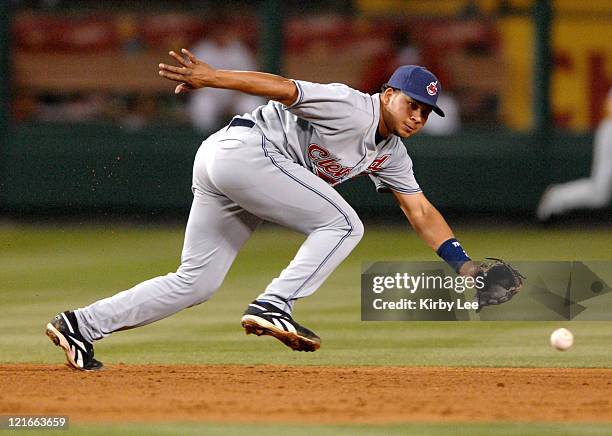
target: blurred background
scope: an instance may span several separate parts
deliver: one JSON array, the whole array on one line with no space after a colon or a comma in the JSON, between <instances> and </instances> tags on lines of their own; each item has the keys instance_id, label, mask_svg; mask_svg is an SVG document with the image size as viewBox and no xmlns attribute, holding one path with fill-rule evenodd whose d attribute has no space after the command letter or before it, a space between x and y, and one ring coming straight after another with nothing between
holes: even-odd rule
<instances>
[{"instance_id":1,"label":"blurred background","mask_svg":"<svg viewBox=\"0 0 612 436\"><path fill-rule=\"evenodd\" d=\"M375 93L398 64L422 63L436 73L444 86L440 104L449 116L443 120L432 116L425 131L406 142L417 179L428 197L441 210L472 258L500 257L510 261L543 260L612 260L610 222L611 161L610 107L605 107L612 80L612 0L241 0L0 0L0 333L0 362L61 363L63 358L42 333L49 318L60 311L83 306L155 276L176 270L192 196L190 187L193 159L202 140L237 113L251 111L261 100L210 89L175 97L174 84L158 77L158 63L171 61L167 51L187 47L216 67L260 70L318 82L343 82L365 92ZM300 302L296 317L324 337L325 349L318 353L292 353L272 340L256 340L243 334L238 321L244 308L292 258L305 236L270 225L258 230L242 250L217 295L210 302L145 327L118 334L96 344L96 354L106 363L351 365L609 367L612 360L611 323L560 319L553 322L361 322L360 293L362 262L438 260L434 252L417 238L389 194L377 194L367 177L359 177L338 187L364 220L366 232L360 244L315 295ZM548 346L549 334L557 327L569 327L576 336L575 350L562 354ZM552 226L540 226L536 211L548 223L554 201L540 202L544 192L557 192L558 215ZM523 293L510 302L508 308L540 304ZM566 287L544 282L557 296L566 295ZM578 180L577 184L547 191L548 185ZM598 273L604 282L612 285L612 269ZM593 299L585 305L600 311L603 300ZM479 427L464 430L464 435L486 432ZM539 434L519 427L515 434ZM589 179L596 154L595 180ZM563 198L569 191L576 207Z\"/></svg>"},{"instance_id":2,"label":"blurred background","mask_svg":"<svg viewBox=\"0 0 612 436\"><path fill-rule=\"evenodd\" d=\"M509 260L611 260L610 201L612 162L608 90L612 84L612 1L608 0L307 0L209 1L113 0L0 0L0 308L0 362L61 362L61 356L41 333L47 319L60 311L83 306L162 273L176 270L192 196L190 187L193 159L202 140L237 113L251 111L261 100L209 89L175 97L174 84L158 77L158 63L171 61L167 51L187 47L216 67L260 70L318 82L343 82L365 92L375 93L398 64L422 63L436 73L444 86L440 104L449 116L443 120L432 116L425 131L406 142L417 179L428 197L441 210L472 258L499 257ZM553 323L361 322L359 293L362 262L388 260L437 260L436 254L420 241L389 194L377 194L367 177L357 177L338 188L365 221L365 238L315 295L299 303L298 318L324 336L326 351L306 356L289 353L274 341L259 341L242 334L238 320L245 307L289 261L305 237L271 225L259 229L241 251L218 294L209 303L140 329L115 335L95 346L105 363L240 363L495 366L591 367L611 365L610 323L554 321L554 327L570 327L577 339L575 352L559 353L547 346ZM537 217L549 223L554 204L558 211L550 226L541 226ZM552 284L549 288L561 296L566 291ZM609 270L601 279L612 284ZM546 187L579 179L575 184ZM601 299L588 303L597 309Z\"/></svg>"},{"instance_id":3,"label":"blurred background","mask_svg":"<svg viewBox=\"0 0 612 436\"><path fill-rule=\"evenodd\" d=\"M548 185L590 176L596 130L605 117L605 102L612 83L612 3L608 0L435 0L342 0L174 1L4 0L0 6L0 216L11 218L31 216L116 215L135 217L186 217L191 200L191 162L204 137L227 123L234 114L248 112L264 102L257 98L209 89L175 97L172 84L157 76L157 63L171 61L166 52L186 47L214 66L229 69L255 69L311 81L345 83L364 92L375 93L399 64L423 64L439 76L444 89L439 103L449 116L443 119L432 116L424 133L407 141L417 179L432 202L445 213L456 217L519 217L533 222L542 195ZM377 194L367 180L357 179L339 188L362 215L401 221L403 217L389 196ZM610 223L610 204L606 196L597 205L562 211L602 223Z\"/></svg>"}]
</instances>

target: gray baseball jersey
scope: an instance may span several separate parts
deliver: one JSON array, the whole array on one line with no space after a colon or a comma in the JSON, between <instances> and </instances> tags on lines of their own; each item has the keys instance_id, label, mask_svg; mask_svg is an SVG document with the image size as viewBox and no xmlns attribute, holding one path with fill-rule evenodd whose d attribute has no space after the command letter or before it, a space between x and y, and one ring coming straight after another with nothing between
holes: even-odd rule
<instances>
[{"instance_id":1,"label":"gray baseball jersey","mask_svg":"<svg viewBox=\"0 0 612 436\"><path fill-rule=\"evenodd\" d=\"M284 155L310 170L333 186L362 173L369 174L379 191L391 189L404 193L413 193L421 191L413 173L412 162L400 137L391 135L377 145L375 141L380 115L380 96L364 94L343 84L320 84L303 81L294 81L298 89L298 97L295 103L288 107L273 101L244 116L255 122L269 141L277 147Z\"/></svg>"},{"instance_id":2,"label":"gray baseball jersey","mask_svg":"<svg viewBox=\"0 0 612 436\"><path fill-rule=\"evenodd\" d=\"M97 340L113 332L147 324L209 299L221 285L238 252L262 220L270 221L309 235L294 258L256 299L271 303L290 313L295 301L313 293L355 247L363 235L363 226L357 214L332 186L360 174L368 174L379 189L391 189L406 193L420 192L412 171L412 163L400 139L394 136L375 144L380 114L379 95L367 95L340 84L325 85L296 81L299 94L296 102L289 107L272 102L238 118L203 142L195 158L192 187L194 198L186 230L180 266L176 272L148 280L113 296L96 302L75 312L81 332L87 341Z\"/></svg>"}]
</instances>

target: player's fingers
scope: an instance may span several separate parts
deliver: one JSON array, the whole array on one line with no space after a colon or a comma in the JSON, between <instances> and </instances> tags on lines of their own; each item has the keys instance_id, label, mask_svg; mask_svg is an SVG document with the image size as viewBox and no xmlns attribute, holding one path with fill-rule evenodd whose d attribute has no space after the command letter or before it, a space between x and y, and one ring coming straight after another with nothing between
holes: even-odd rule
<instances>
[{"instance_id":1,"label":"player's fingers","mask_svg":"<svg viewBox=\"0 0 612 436\"><path fill-rule=\"evenodd\" d=\"M181 74L174 73L167 71L163 70L159 70L159 75L167 79L180 82L184 82L185 80L185 76Z\"/></svg>"},{"instance_id":2,"label":"player's fingers","mask_svg":"<svg viewBox=\"0 0 612 436\"><path fill-rule=\"evenodd\" d=\"M182 92L192 89L194 89L185 83L180 83L182 84L177 85L175 89L175 94L179 94Z\"/></svg>"},{"instance_id":3,"label":"player's fingers","mask_svg":"<svg viewBox=\"0 0 612 436\"><path fill-rule=\"evenodd\" d=\"M172 57L178 62L185 67L189 67L190 65L190 63L186 61L184 57L180 55L173 51L170 51L169 54Z\"/></svg>"},{"instance_id":4,"label":"player's fingers","mask_svg":"<svg viewBox=\"0 0 612 436\"><path fill-rule=\"evenodd\" d=\"M190 71L185 67L178 67L161 63L159 65L160 70L164 70L175 73L187 75Z\"/></svg>"},{"instance_id":5,"label":"player's fingers","mask_svg":"<svg viewBox=\"0 0 612 436\"><path fill-rule=\"evenodd\" d=\"M192 63L197 63L197 60L195 56L188 50L184 48L182 48L181 51L184 55L185 54Z\"/></svg>"}]
</instances>

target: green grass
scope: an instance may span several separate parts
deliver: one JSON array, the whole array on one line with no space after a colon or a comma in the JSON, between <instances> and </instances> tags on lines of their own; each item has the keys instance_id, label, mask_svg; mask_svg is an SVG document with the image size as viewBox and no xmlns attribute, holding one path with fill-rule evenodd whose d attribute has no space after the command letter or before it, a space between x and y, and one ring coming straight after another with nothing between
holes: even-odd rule
<instances>
[{"instance_id":1,"label":"green grass","mask_svg":"<svg viewBox=\"0 0 612 436\"><path fill-rule=\"evenodd\" d=\"M106 363L226 364L363 365L525 366L530 367L612 367L611 322L360 322L360 274L362 261L395 260L437 260L436 256L407 228L368 228L364 240L315 295L301 301L296 308L296 318L322 335L324 347L316 353L294 353L270 338L246 337L238 322L244 308L289 261L304 237L269 226L260 229L243 249L221 289L211 301L148 326L115 334L96 344L96 355ZM58 311L79 307L128 288L141 281L177 269L183 235L182 227L150 228L119 225L97 226L15 226L0 225L0 362L63 363L63 354L53 348L43 333L46 322ZM322 435L486 435L611 435L612 424L510 423L473 424L323 425L186 423L74 424L66 434L109 435L140 434L163 435L183 434ZM465 228L455 230L473 258L492 256L524 260L612 260L612 232L601 230ZM561 325L573 329L577 344L565 354L552 350L548 344L549 333Z\"/></svg>"},{"instance_id":2,"label":"green grass","mask_svg":"<svg viewBox=\"0 0 612 436\"><path fill-rule=\"evenodd\" d=\"M293 353L272 338L245 337L238 321L244 308L289 261L303 239L301 235L265 226L247 243L218 293L208 302L151 325L115 334L96 344L96 354L107 363L155 363L343 365L411 365L564 367L612 367L611 322L361 322L360 317L360 268L363 260L436 260L435 255L408 229L394 227L389 229L369 228L362 242L316 294L301 301L295 308L296 318L319 333L323 339L323 348L317 353ZM61 363L62 355L51 347L43 332L45 323L58 311L83 306L127 288L141 281L176 269L183 237L183 228L150 228L123 226L86 226L48 227L0 226L0 306L3 312L1 320L0 362ZM579 259L611 259L612 233L605 230L481 229L463 228L456 232L474 258L497 256L512 259L566 260ZM576 345L564 354L548 347L548 334L557 326L571 327L576 336Z\"/></svg>"},{"instance_id":3,"label":"green grass","mask_svg":"<svg viewBox=\"0 0 612 436\"><path fill-rule=\"evenodd\" d=\"M277 424L259 424L255 426L250 424L186 423L172 423L156 424L135 423L131 424L101 425L70 425L67 432L62 431L58 434L86 435L90 436L137 435L174 435L201 434L209 436L245 435L256 436L275 436L279 435L308 436L315 434L322 436L365 436L384 435L388 436L401 435L435 436L444 435L480 436L484 435L507 436L560 436L579 435L590 436L609 435L612 430L612 425L597 423L574 423L570 424L556 423L531 423L519 424L515 423L453 424L421 424L375 425L299 425ZM50 434L42 431L28 431L27 435Z\"/></svg>"}]
</instances>

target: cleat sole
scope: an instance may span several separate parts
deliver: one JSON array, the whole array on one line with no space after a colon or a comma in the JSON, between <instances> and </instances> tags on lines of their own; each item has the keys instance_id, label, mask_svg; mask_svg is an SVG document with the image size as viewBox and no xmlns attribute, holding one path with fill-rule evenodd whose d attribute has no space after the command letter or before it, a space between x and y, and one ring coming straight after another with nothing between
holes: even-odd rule
<instances>
[{"instance_id":1,"label":"cleat sole","mask_svg":"<svg viewBox=\"0 0 612 436\"><path fill-rule=\"evenodd\" d=\"M83 370L83 368L79 367L75 361L73 354L65 337L49 322L46 327L46 334L53 343L57 346L62 348L66 356L68 365L74 369Z\"/></svg>"},{"instance_id":2,"label":"cleat sole","mask_svg":"<svg viewBox=\"0 0 612 436\"><path fill-rule=\"evenodd\" d=\"M314 352L320 348L320 341L313 340L299 335L295 333L278 329L273 325L258 317L250 315L244 315L241 321L242 326L245 330L245 334L254 334L258 336L266 335L271 336L279 340L292 349L296 351ZM262 321L266 322L266 326L262 325Z\"/></svg>"},{"instance_id":3,"label":"cleat sole","mask_svg":"<svg viewBox=\"0 0 612 436\"><path fill-rule=\"evenodd\" d=\"M79 366L75 361L74 356L66 339L51 323L48 323L46 327L46 334L53 343L53 344L62 348L66 356L67 360L66 365L73 369L81 371L91 372L98 371L103 368L95 369L86 369Z\"/></svg>"}]
</instances>

